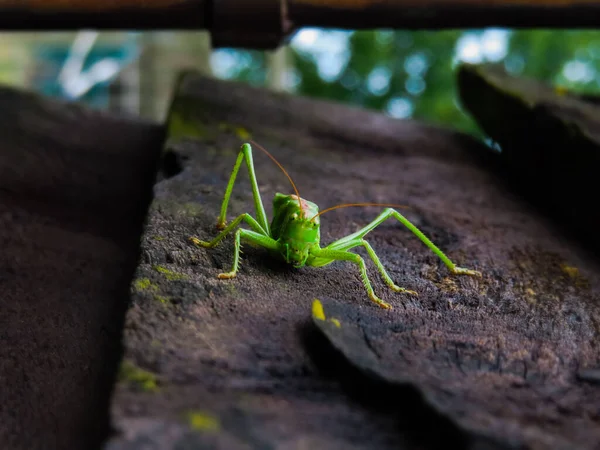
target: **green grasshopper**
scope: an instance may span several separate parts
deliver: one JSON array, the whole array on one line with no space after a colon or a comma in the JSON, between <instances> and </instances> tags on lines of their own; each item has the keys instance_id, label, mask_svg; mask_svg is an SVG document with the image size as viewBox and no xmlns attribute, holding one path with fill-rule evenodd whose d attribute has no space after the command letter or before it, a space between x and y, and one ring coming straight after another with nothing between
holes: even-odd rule
<instances>
[{"instance_id":1,"label":"green grasshopper","mask_svg":"<svg viewBox=\"0 0 600 450\"><path fill-rule=\"evenodd\" d=\"M383 308L391 308L391 306L376 296L368 277L365 262L361 256L348 250L362 245L375 264L385 282L394 291L417 296L416 292L397 286L389 276L372 247L364 238L368 233L390 217L394 217L411 231L444 262L452 274L461 274L481 277L481 272L458 267L416 227L392 207L401 207L401 205L374 203L359 203L338 205L319 212L318 206L314 203L301 198L295 185L288 173L270 153L255 142L249 141L269 156L285 174L293 187L295 194L287 195L276 193L273 202L273 219L269 225L258 188L250 144L246 143L242 145L228 183L217 224L217 229L222 230L212 241L202 241L195 237L190 238L191 242L202 248L213 248L227 235L243 222L250 226L250 230L239 228L235 231L235 247L232 271L219 274L218 279L229 279L236 276L239 268L240 242L242 238L250 243L266 248L294 267L323 267L335 261L350 261L357 265L369 298ZM324 247L320 248L320 215L331 210L350 206L388 206L374 220L363 228ZM226 216L228 204L239 168L245 159L252 188L257 219L247 213L242 214L226 226Z\"/></svg>"}]
</instances>

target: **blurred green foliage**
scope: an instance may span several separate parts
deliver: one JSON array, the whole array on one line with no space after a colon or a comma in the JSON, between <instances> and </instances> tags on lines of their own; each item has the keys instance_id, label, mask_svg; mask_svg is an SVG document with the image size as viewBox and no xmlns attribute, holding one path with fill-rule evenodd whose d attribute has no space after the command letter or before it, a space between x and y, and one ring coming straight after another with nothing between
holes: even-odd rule
<instances>
[{"instance_id":1,"label":"blurred green foliage","mask_svg":"<svg viewBox=\"0 0 600 450\"><path fill-rule=\"evenodd\" d=\"M291 41L289 63L290 90L304 95L350 103L385 112L396 117L410 117L478 134L477 126L460 108L456 91L456 71L459 61L501 63L511 73L535 78L592 95L600 90L600 31L540 30L496 30L404 31L391 31L385 30L350 32L331 30L301 30ZM217 75L258 84L265 83L266 60L264 53L227 50L216 50L216 62L226 54L229 59L229 70Z\"/></svg>"},{"instance_id":2,"label":"blurred green foliage","mask_svg":"<svg viewBox=\"0 0 600 450\"><path fill-rule=\"evenodd\" d=\"M368 31L353 33L349 39L349 61L336 80L328 81L322 80L319 75L316 62L312 55L294 50L294 62L301 78L296 92L306 95L332 99L364 106L375 110L397 109L397 115L425 118L433 118L440 123L454 123L458 120L464 120L454 104L454 82L452 63L455 42L462 33L455 31L434 33L426 32L391 32Z\"/></svg>"}]
</instances>

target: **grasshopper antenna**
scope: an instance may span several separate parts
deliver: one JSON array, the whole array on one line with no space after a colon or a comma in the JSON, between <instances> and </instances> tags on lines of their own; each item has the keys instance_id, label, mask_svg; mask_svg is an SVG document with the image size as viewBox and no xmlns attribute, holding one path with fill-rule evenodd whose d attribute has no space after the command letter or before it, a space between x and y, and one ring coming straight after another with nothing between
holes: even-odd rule
<instances>
[{"instance_id":1,"label":"grasshopper antenna","mask_svg":"<svg viewBox=\"0 0 600 450\"><path fill-rule=\"evenodd\" d=\"M327 212L337 209L349 207L356 207L375 206L392 207L404 209L410 209L410 207L405 205L392 204L378 203L350 203L346 204L342 204L331 207L321 211L315 215L310 219L312 221L317 217Z\"/></svg>"},{"instance_id":2,"label":"grasshopper antenna","mask_svg":"<svg viewBox=\"0 0 600 450\"><path fill-rule=\"evenodd\" d=\"M258 148L266 154L270 159L274 161L277 166L279 167L289 180L298 199L301 214L301 217L304 217L304 211L302 207L302 203L300 195L298 190L295 184L290 176L284 167L276 160L274 156L263 147L254 141L250 139L249 141Z\"/></svg>"}]
</instances>

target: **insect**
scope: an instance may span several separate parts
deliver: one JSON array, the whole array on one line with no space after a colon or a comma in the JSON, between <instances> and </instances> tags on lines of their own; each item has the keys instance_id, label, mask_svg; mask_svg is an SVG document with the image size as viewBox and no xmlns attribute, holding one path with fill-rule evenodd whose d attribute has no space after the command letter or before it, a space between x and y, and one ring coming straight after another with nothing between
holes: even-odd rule
<instances>
[{"instance_id":1,"label":"insect","mask_svg":"<svg viewBox=\"0 0 600 450\"><path fill-rule=\"evenodd\" d=\"M389 304L376 296L368 276L364 259L359 255L349 250L362 246L374 263L385 282L393 291L414 295L418 293L396 285L388 274L371 245L364 239L367 234L389 218L395 218L412 232L431 250L436 254L449 269L452 274L460 274L482 277L480 272L464 268L458 267L416 227L397 211L390 207L402 207L398 205L376 203L359 203L339 205L320 211L316 204L300 197L298 190L288 173L270 153L255 142L249 140L273 160L285 174L294 189L295 194L287 195L276 193L273 202L273 218L269 225L258 188L253 162L251 145L246 142L242 145L228 183L217 223L217 229L222 230L212 241L203 241L193 236L189 240L200 248L213 248L229 234L235 230L235 246L232 270L219 274L218 279L230 279L238 274L241 240L266 248L289 264L296 268L307 267L323 267L335 261L348 261L357 265L364 285L370 299L382 308L392 308ZM370 223L361 229L324 247L320 247L320 216L326 212L336 209L351 206L383 206L387 207ZM238 172L245 159L252 188L256 215L256 219L247 213L242 214L226 225L226 215L229 201ZM244 221L251 229L245 229L238 227Z\"/></svg>"}]
</instances>

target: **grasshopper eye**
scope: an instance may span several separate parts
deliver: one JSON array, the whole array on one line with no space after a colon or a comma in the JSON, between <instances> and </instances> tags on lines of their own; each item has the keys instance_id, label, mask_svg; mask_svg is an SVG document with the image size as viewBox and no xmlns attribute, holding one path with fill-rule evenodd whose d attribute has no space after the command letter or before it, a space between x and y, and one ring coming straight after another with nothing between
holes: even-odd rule
<instances>
[{"instance_id":1,"label":"grasshopper eye","mask_svg":"<svg viewBox=\"0 0 600 450\"><path fill-rule=\"evenodd\" d=\"M297 213L293 213L291 216L292 221L293 220L297 220L298 219L298 215Z\"/></svg>"}]
</instances>

